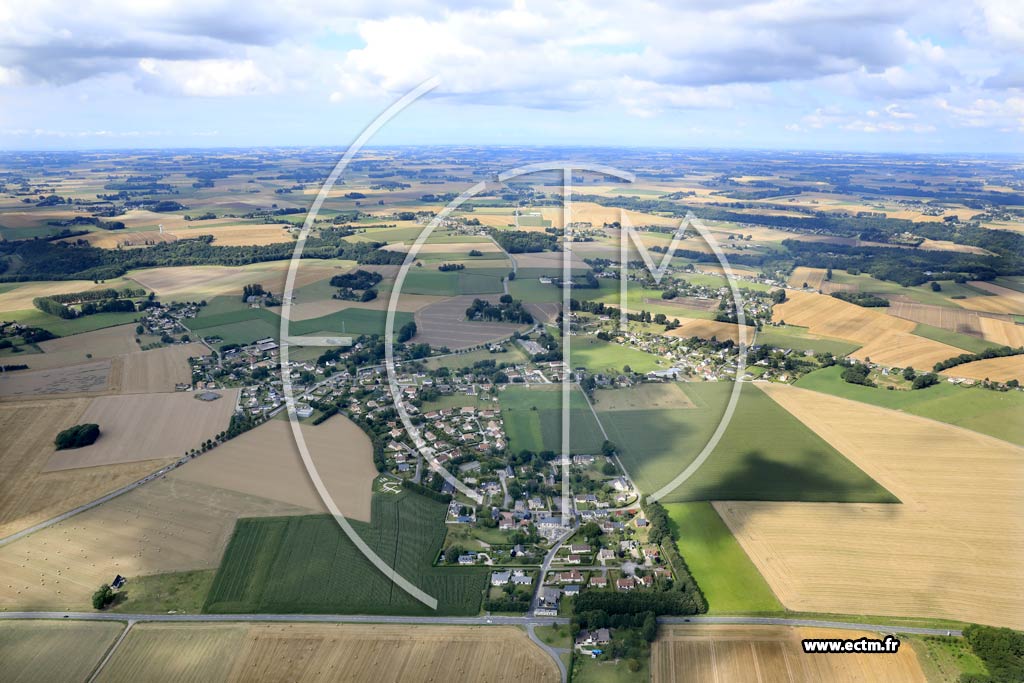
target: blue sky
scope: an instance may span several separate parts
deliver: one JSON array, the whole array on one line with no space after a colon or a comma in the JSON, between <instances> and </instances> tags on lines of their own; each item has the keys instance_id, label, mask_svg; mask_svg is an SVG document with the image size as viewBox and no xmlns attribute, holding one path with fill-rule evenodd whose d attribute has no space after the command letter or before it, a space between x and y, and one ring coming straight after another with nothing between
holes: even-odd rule
<instances>
[{"instance_id":1,"label":"blue sky","mask_svg":"<svg viewBox=\"0 0 1024 683\"><path fill-rule=\"evenodd\" d=\"M439 77L439 88L394 120L373 142L384 144L573 144L945 152L1024 152L1024 4L1018 0L813 2L802 0L700 0L678 3L580 1L459 3L301 0L235 2L183 0L172 3L96 0L22 3L0 0L0 149L344 145L383 108L424 79Z\"/></svg>"}]
</instances>

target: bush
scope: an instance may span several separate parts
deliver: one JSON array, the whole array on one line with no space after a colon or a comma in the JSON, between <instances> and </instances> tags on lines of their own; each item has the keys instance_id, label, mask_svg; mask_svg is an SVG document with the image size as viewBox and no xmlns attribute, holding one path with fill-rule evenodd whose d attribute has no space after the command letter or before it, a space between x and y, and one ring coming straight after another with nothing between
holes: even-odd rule
<instances>
[{"instance_id":1,"label":"bush","mask_svg":"<svg viewBox=\"0 0 1024 683\"><path fill-rule=\"evenodd\" d=\"M71 427L60 432L55 439L55 445L58 450L78 448L93 444L98 439L100 432L98 425L94 423L88 423Z\"/></svg>"}]
</instances>

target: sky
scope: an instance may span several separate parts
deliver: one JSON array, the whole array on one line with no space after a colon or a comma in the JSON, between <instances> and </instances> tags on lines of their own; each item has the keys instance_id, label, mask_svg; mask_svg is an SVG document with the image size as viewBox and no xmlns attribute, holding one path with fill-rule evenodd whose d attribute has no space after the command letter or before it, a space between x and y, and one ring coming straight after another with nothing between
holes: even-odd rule
<instances>
[{"instance_id":1,"label":"sky","mask_svg":"<svg viewBox=\"0 0 1024 683\"><path fill-rule=\"evenodd\" d=\"M752 148L944 153L1024 153L1024 0L764 0L489 2L338 0L0 0L0 149L80 149L347 145L387 106L425 80L436 77L439 85L380 130L373 144L495 144Z\"/></svg>"}]
</instances>

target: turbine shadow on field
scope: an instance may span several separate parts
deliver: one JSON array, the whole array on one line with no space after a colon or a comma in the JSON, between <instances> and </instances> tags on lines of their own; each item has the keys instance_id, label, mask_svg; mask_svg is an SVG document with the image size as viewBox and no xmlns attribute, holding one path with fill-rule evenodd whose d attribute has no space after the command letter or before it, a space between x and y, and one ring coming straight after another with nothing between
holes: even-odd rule
<instances>
[{"instance_id":1,"label":"turbine shadow on field","mask_svg":"<svg viewBox=\"0 0 1024 683\"><path fill-rule=\"evenodd\" d=\"M716 471L713 458L707 465L708 469L697 473L691 480L665 498L663 502L706 501L755 501L862 504L867 503L900 503L898 499L872 480L866 479L868 483L852 481L849 476L838 476L813 465L821 456L813 451L804 451L801 457L802 464L793 464L766 457L761 450L752 450L733 460L725 471ZM892 514L896 509L884 513Z\"/></svg>"}]
</instances>

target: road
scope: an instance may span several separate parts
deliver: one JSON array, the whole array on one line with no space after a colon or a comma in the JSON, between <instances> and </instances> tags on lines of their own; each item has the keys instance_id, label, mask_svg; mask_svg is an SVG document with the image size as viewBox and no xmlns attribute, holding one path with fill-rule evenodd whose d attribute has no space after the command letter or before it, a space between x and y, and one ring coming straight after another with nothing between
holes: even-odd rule
<instances>
[{"instance_id":1,"label":"road","mask_svg":"<svg viewBox=\"0 0 1024 683\"><path fill-rule=\"evenodd\" d=\"M560 617L508 616L448 617L379 616L373 615L253 614L249 615L225 614L123 614L104 612L0 612L0 620L61 620L110 621L127 622L127 627L96 671L100 670L134 624L141 622L220 622L227 623L250 622L351 623L377 623L423 625L498 625L523 627L532 641L544 650L556 663L563 683L567 680L567 670L560 656L569 650L549 646L536 635L535 628L542 625L569 624L569 619ZM708 624L802 626L888 633L912 634L916 635L961 636L962 631L808 619L782 618L694 616L690 617L662 617L657 620L662 624Z\"/></svg>"},{"instance_id":2,"label":"road","mask_svg":"<svg viewBox=\"0 0 1024 683\"><path fill-rule=\"evenodd\" d=\"M136 614L109 612L36 612L13 611L0 613L0 620L69 620L135 622L273 622L318 623L382 623L420 625L509 625L514 626L568 624L570 619L562 617L509 616L486 616L466 617L299 614ZM658 622L664 624L710 624L800 626L921 635L962 636L962 631L954 629L925 628L886 624L861 623L800 618L728 616L714 616L701 615L690 617L659 617Z\"/></svg>"},{"instance_id":3,"label":"road","mask_svg":"<svg viewBox=\"0 0 1024 683\"><path fill-rule=\"evenodd\" d=\"M564 542L575 532L578 527L578 522L574 520L573 526L566 530L552 545L542 562L531 605L530 613L534 613L538 607L539 603L539 594L546 575L550 568L551 562Z\"/></svg>"}]
</instances>

